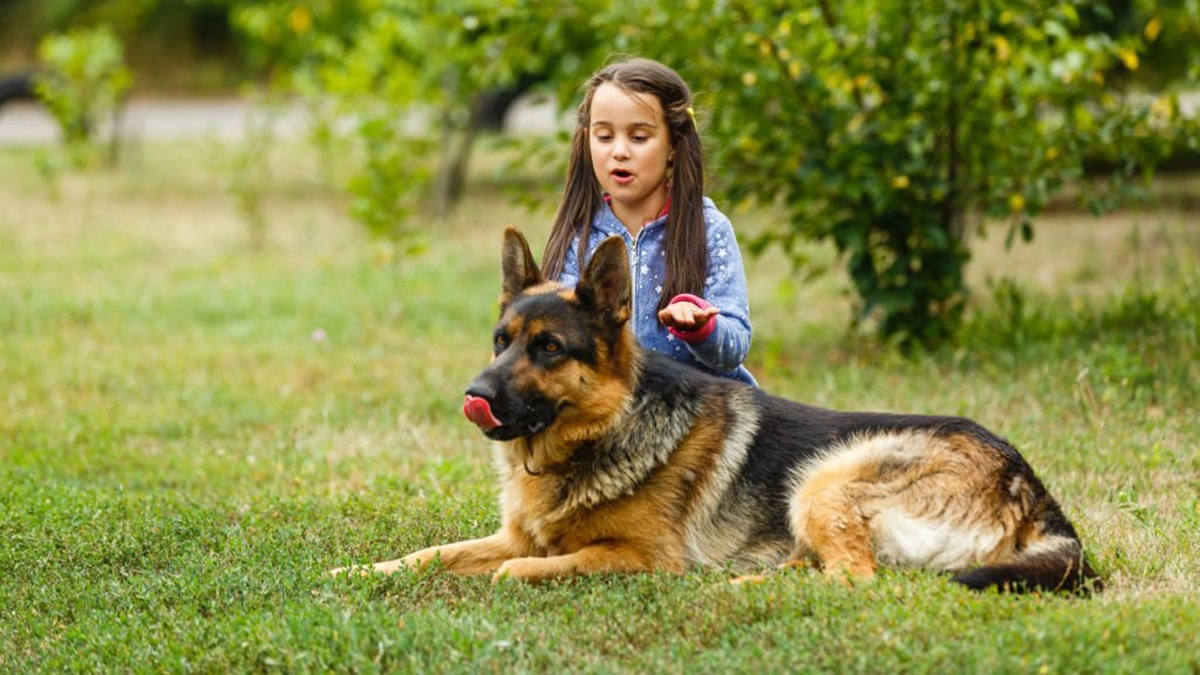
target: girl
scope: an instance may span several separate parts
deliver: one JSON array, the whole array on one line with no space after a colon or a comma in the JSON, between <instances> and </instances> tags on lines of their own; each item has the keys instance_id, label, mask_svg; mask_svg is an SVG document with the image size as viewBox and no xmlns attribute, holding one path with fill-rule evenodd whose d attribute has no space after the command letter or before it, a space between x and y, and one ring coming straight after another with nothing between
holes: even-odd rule
<instances>
[{"instance_id":1,"label":"girl","mask_svg":"<svg viewBox=\"0 0 1200 675\"><path fill-rule=\"evenodd\" d=\"M757 385L743 364L751 342L747 289L739 248L729 219L704 194L704 174L700 141L688 86L674 70L653 60L636 58L616 62L595 73L586 83L584 100L579 108L563 200L545 248L542 267L546 277L570 286L577 283L582 264L605 238L616 234L626 239L633 275L633 329L641 345L716 374Z\"/></svg>"}]
</instances>

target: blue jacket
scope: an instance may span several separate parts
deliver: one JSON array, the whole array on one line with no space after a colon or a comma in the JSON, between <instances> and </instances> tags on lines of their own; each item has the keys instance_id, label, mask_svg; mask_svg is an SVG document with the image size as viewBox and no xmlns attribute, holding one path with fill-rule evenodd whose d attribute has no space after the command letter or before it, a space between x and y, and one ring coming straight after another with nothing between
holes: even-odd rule
<instances>
[{"instance_id":1,"label":"blue jacket","mask_svg":"<svg viewBox=\"0 0 1200 675\"><path fill-rule=\"evenodd\" d=\"M587 246L588 259L602 241L612 235L623 236L629 253L632 276L633 331L641 345L706 371L756 386L756 380L742 364L750 348L751 332L747 287L740 250L730 221L707 196L702 202L707 229L708 271L702 298L720 309L713 332L698 342L690 344L672 334L656 318L665 274L664 242L666 227L666 214L646 224L635 239L606 204L595 213ZM577 243L568 248L563 272L558 281L572 287L577 284L580 274Z\"/></svg>"}]
</instances>

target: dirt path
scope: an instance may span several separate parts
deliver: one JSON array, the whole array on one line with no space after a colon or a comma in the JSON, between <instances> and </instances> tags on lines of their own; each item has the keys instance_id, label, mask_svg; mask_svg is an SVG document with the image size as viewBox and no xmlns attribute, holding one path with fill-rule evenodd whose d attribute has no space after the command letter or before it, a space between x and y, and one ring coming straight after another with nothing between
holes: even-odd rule
<instances>
[{"instance_id":1,"label":"dirt path","mask_svg":"<svg viewBox=\"0 0 1200 675\"><path fill-rule=\"evenodd\" d=\"M244 138L249 107L246 102L234 99L187 99L183 100L134 100L128 104L121 125L128 139L146 141L213 138L222 141L235 141ZM33 102L18 102L0 107L0 145L37 145L55 142L59 136L57 126L44 108ZM554 124L554 111L545 104L528 100L518 102L509 113L506 125L511 132L526 133L548 130ZM284 110L276 120L275 132L284 136L303 133L306 121L303 111L298 107Z\"/></svg>"},{"instance_id":2,"label":"dirt path","mask_svg":"<svg viewBox=\"0 0 1200 675\"><path fill-rule=\"evenodd\" d=\"M238 140L245 135L247 106L244 102L232 99L201 100L135 100L128 105L121 123L124 132L129 138L144 140L172 140L190 138L212 138L218 140ZM29 145L51 143L58 139L58 130L54 121L40 105L30 102L9 104L0 109L0 145ZM281 114L277 128L280 133L296 133L303 129L303 118L298 109Z\"/></svg>"}]
</instances>

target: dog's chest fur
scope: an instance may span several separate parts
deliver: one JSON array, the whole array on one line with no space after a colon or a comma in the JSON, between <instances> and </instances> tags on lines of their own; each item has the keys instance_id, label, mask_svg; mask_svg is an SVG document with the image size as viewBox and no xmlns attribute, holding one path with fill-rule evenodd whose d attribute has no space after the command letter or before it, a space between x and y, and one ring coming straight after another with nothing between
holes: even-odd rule
<instances>
[{"instance_id":1,"label":"dog's chest fur","mask_svg":"<svg viewBox=\"0 0 1200 675\"><path fill-rule=\"evenodd\" d=\"M758 428L758 412L749 389L724 398L702 396L690 387L642 387L607 435L577 447L561 470L531 475L512 457L508 460L505 503L516 524L550 554L563 553L607 537L653 536L683 564L715 564L745 556L773 561L782 554L776 541L754 542L760 521L771 510L765 494L752 494L737 488Z\"/></svg>"},{"instance_id":2,"label":"dog's chest fur","mask_svg":"<svg viewBox=\"0 0 1200 675\"><path fill-rule=\"evenodd\" d=\"M602 504L633 495L658 468L668 463L672 454L691 430L696 418L698 406L695 401L670 403L662 397L644 394L634 399L628 411L604 438L583 445L573 454L569 471L563 475L560 511L568 512L595 508Z\"/></svg>"},{"instance_id":3,"label":"dog's chest fur","mask_svg":"<svg viewBox=\"0 0 1200 675\"><path fill-rule=\"evenodd\" d=\"M553 553L573 548L588 536L604 537L605 522L611 521L613 512L627 512L646 503L647 491L668 489L668 484L681 484L680 471L669 471L673 456L693 429L699 408L697 401L675 401L653 392L636 395L618 420L602 438L577 444L566 463L531 473L522 463L520 450L509 446L501 463L506 485L503 500L510 516L541 546ZM663 479L664 468L674 478Z\"/></svg>"}]
</instances>

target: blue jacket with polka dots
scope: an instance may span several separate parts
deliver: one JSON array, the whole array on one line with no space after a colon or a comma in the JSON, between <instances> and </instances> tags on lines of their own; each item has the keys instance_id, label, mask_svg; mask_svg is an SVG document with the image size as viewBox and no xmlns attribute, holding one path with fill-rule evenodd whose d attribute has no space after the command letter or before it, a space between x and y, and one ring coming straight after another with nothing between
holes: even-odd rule
<instances>
[{"instance_id":1,"label":"blue jacket with polka dots","mask_svg":"<svg viewBox=\"0 0 1200 675\"><path fill-rule=\"evenodd\" d=\"M635 238L605 203L594 216L587 246L588 259L603 240L614 235L623 237L627 246L632 274L633 330L641 345L706 371L756 386L756 380L743 365L751 344L751 328L747 288L742 259L731 222L706 196L703 201L707 233L708 271L702 295L703 299L720 310L713 332L699 342L689 343L673 335L658 321L657 314L665 276L665 233L667 216L663 215L643 227ZM568 247L560 282L572 287L578 282L580 271L577 244Z\"/></svg>"}]
</instances>

